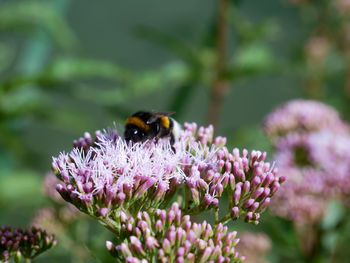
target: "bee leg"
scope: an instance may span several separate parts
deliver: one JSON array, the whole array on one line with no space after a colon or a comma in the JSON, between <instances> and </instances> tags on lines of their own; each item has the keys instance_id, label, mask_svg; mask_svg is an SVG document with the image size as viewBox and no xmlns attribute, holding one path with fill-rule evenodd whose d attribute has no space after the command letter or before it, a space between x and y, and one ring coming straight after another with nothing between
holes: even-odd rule
<instances>
[{"instance_id":1,"label":"bee leg","mask_svg":"<svg viewBox=\"0 0 350 263\"><path fill-rule=\"evenodd\" d=\"M154 140L154 142L157 146L159 142L159 140L162 138L160 136L156 135L153 140Z\"/></svg>"},{"instance_id":2,"label":"bee leg","mask_svg":"<svg viewBox=\"0 0 350 263\"><path fill-rule=\"evenodd\" d=\"M175 142L175 138L172 132L170 135L170 143L172 146Z\"/></svg>"},{"instance_id":3,"label":"bee leg","mask_svg":"<svg viewBox=\"0 0 350 263\"><path fill-rule=\"evenodd\" d=\"M172 132L170 135L170 142L171 148L174 153L176 153L176 151L173 145L174 145L175 141L175 138Z\"/></svg>"}]
</instances>

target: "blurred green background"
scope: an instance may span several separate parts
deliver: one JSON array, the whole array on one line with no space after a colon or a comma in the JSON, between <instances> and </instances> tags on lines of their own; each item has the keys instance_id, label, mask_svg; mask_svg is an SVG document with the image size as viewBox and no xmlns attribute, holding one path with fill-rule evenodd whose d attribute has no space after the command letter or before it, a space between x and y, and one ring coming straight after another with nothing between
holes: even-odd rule
<instances>
[{"instance_id":1,"label":"blurred green background","mask_svg":"<svg viewBox=\"0 0 350 263\"><path fill-rule=\"evenodd\" d=\"M177 111L175 117L180 123L194 121L201 125L214 122L216 134L228 137L228 146L271 151L271 146L259 127L265 115L276 106L290 99L302 97L321 100L337 108L345 119L350 119L350 94L346 77L350 75L347 45L345 31L348 21L347 13L337 12L336 1L298 1L276 0L255 1L243 0L193 0L189 1L139 0L120 1L64 0L0 0L0 224L27 225L37 209L51 203L40 192L43 175L50 170L51 157L70 149L73 141L87 131L92 132L115 124L120 131L127 116L138 110ZM76 250L62 244L38 259L37 262L113 262L103 246L108 232L90 219L83 219L71 227L69 237L87 256L74 255ZM290 223L265 213L261 225L251 226L240 223L232 224L233 228L266 232L272 240L273 246L267 258L272 262L303 262ZM350 239L350 227L338 243L332 262L345 262L350 256L343 248ZM221 82L224 86L218 97L216 93ZM223 11L218 8L220 3L224 5Z\"/></svg>"}]
</instances>

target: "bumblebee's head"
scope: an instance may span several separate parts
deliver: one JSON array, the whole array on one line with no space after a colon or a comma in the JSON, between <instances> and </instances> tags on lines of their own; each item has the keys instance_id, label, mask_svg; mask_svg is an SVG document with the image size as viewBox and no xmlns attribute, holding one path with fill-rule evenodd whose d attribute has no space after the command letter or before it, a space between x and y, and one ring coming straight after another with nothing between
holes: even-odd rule
<instances>
[{"instance_id":1,"label":"bumblebee's head","mask_svg":"<svg viewBox=\"0 0 350 263\"><path fill-rule=\"evenodd\" d=\"M144 131L138 127L134 125L127 125L124 133L124 137L127 142L131 141L134 142L139 142L143 140L144 140L145 136L146 135Z\"/></svg>"}]
</instances>

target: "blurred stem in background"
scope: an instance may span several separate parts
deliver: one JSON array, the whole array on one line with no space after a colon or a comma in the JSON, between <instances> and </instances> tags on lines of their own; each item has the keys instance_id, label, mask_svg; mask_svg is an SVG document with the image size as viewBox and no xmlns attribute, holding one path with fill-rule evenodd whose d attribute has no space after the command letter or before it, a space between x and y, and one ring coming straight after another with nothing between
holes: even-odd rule
<instances>
[{"instance_id":1,"label":"blurred stem in background","mask_svg":"<svg viewBox=\"0 0 350 263\"><path fill-rule=\"evenodd\" d=\"M317 32L310 37L306 44L306 51L307 63L310 70L306 83L306 94L308 98L313 99L317 99L319 100L323 98L325 94L324 85L324 81L322 72L325 70L326 57L329 47L328 38L321 33L323 29L320 29L320 32Z\"/></svg>"},{"instance_id":2,"label":"blurred stem in background","mask_svg":"<svg viewBox=\"0 0 350 263\"><path fill-rule=\"evenodd\" d=\"M307 0L309 1L290 1L291 3L299 5L301 14L311 30L310 36L306 42L304 51L306 63L306 69L305 94L308 98L322 100L329 100L329 95L333 93L335 89L340 88L343 96L339 101L343 108L343 112L349 120L350 112L350 52L349 48L350 38L350 27L349 23L350 13L350 6L348 0L329 1L326 0L318 1ZM333 104L337 101L329 101Z\"/></svg>"},{"instance_id":3,"label":"blurred stem in background","mask_svg":"<svg viewBox=\"0 0 350 263\"><path fill-rule=\"evenodd\" d=\"M192 44L168 32L163 32L155 27L144 25L139 25L135 27L135 32L137 36L153 43L168 51L177 57L180 61L184 73L180 81L174 82L172 86L176 87L175 93L169 103L168 109L176 112L176 118L182 119L185 113L197 88L206 87L209 91L209 104L207 110L202 104L199 111L204 112L208 124L219 126L222 107L229 89L233 82L266 73L276 72L281 69L279 60L268 46L266 42L272 38L278 29L274 21L265 19L263 22L256 23L247 18L242 11L238 7L242 1L220 0L209 31L205 31L199 43ZM230 46L234 38L235 50L233 55L229 54ZM231 40L229 34L231 31L233 35Z\"/></svg>"},{"instance_id":4,"label":"blurred stem in background","mask_svg":"<svg viewBox=\"0 0 350 263\"><path fill-rule=\"evenodd\" d=\"M230 84L229 80L225 77L225 73L227 68L228 46L229 30L228 15L230 11L230 0L219 0L218 6L218 10L216 28L216 37L215 41L216 55L216 61L214 67L214 73L215 75L214 80L211 86L210 94L208 111L207 116L207 123L218 127L219 122L220 122L219 118L221 114L221 110L224 98L227 93Z\"/></svg>"},{"instance_id":5,"label":"blurred stem in background","mask_svg":"<svg viewBox=\"0 0 350 263\"><path fill-rule=\"evenodd\" d=\"M305 258L305 262L317 262L317 256L318 258L320 252L325 252L321 250L320 249L323 235L323 231L320 230L319 223L315 223L317 224L301 225L294 224L294 228L298 238L299 244L300 249Z\"/></svg>"},{"instance_id":6,"label":"blurred stem in background","mask_svg":"<svg viewBox=\"0 0 350 263\"><path fill-rule=\"evenodd\" d=\"M335 254L336 255L338 251L337 244L339 238L345 230L348 222L349 214L349 209L347 208L342 211L341 215L333 215L331 210L328 215L319 222L314 223L306 225L299 225L294 222L294 228L298 238L300 250L303 253L305 262L317 263L318 262L325 262L322 260L327 259L330 263L337 262ZM332 234L334 239L331 244L327 244L327 240ZM331 225L328 221L330 217L333 217ZM334 218L338 218L335 221ZM339 212L334 213L338 214Z\"/></svg>"},{"instance_id":7,"label":"blurred stem in background","mask_svg":"<svg viewBox=\"0 0 350 263\"><path fill-rule=\"evenodd\" d=\"M320 3L316 4L313 8L316 14L315 23L313 31L310 36L305 45L305 53L307 65L309 70L306 82L306 95L311 99L315 99L319 100L323 98L325 94L324 85L324 76L326 59L329 52L329 42L328 38L329 32L328 26L330 21L329 12L329 5L326 3L321 1Z\"/></svg>"},{"instance_id":8,"label":"blurred stem in background","mask_svg":"<svg viewBox=\"0 0 350 263\"><path fill-rule=\"evenodd\" d=\"M349 101L350 97L350 22L348 21L348 17L347 20L343 21L342 25L340 43L340 48L343 50L346 62L345 61L346 66L345 73L344 94Z\"/></svg>"}]
</instances>

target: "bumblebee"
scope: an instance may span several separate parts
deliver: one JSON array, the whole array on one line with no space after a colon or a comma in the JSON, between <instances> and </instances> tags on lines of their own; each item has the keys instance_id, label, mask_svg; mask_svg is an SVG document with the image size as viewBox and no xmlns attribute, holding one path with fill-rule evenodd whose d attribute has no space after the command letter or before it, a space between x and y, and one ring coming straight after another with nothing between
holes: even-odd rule
<instances>
[{"instance_id":1,"label":"bumblebee","mask_svg":"<svg viewBox=\"0 0 350 263\"><path fill-rule=\"evenodd\" d=\"M144 111L138 111L132 115L126 120L125 127L124 137L126 141L141 142L155 138L156 141L160 138L170 137L170 144L173 145L178 136L181 129L179 124L172 118L168 117L176 112L156 112L156 113Z\"/></svg>"}]
</instances>

